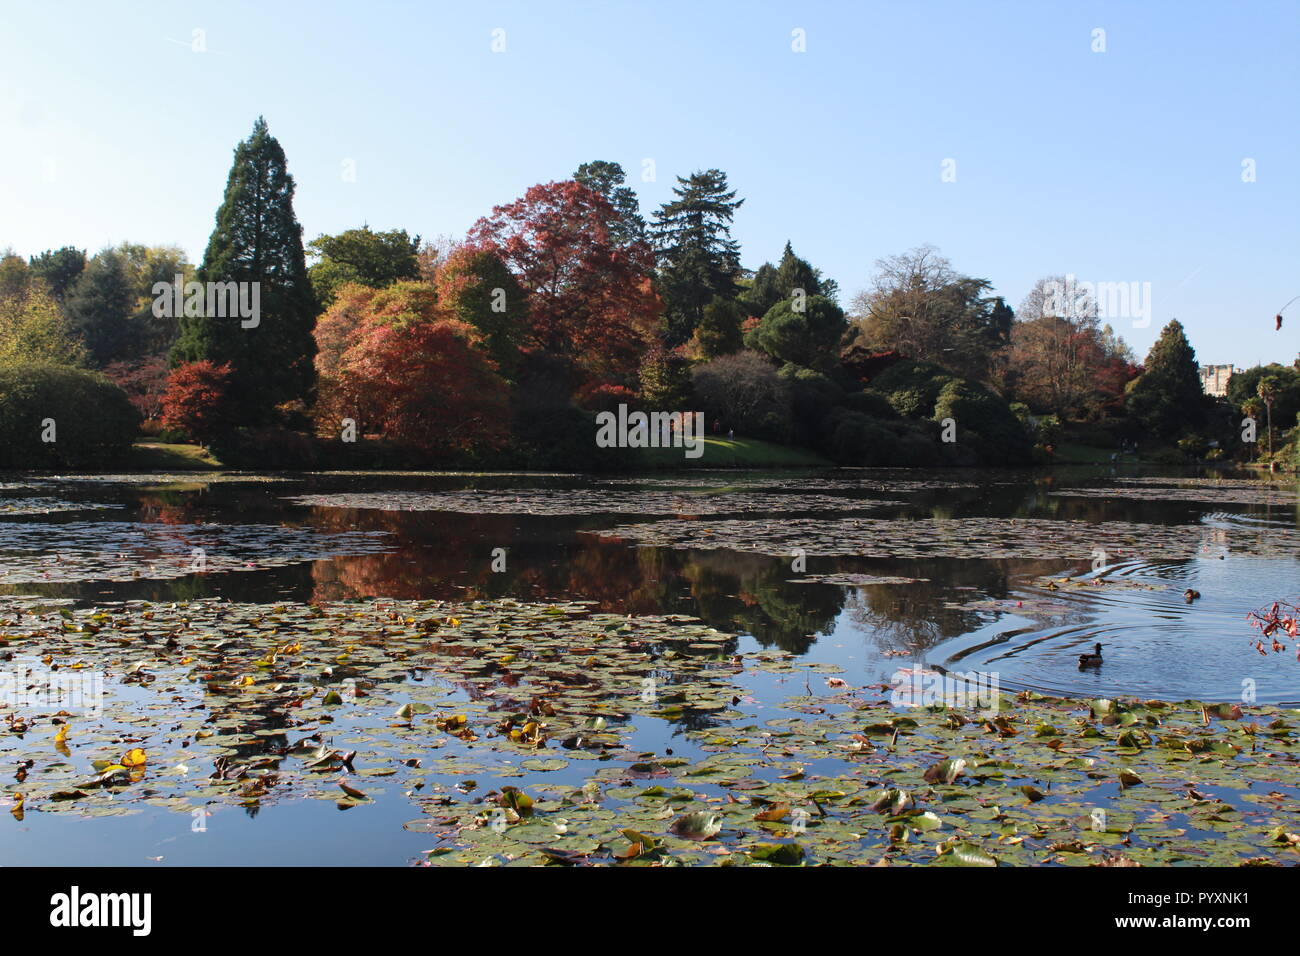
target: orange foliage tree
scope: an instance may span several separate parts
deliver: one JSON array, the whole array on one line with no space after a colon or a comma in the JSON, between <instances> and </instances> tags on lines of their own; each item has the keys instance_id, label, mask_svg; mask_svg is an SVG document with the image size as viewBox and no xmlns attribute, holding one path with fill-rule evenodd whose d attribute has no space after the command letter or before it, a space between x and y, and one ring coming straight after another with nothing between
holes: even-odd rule
<instances>
[{"instance_id":1,"label":"orange foliage tree","mask_svg":"<svg viewBox=\"0 0 1300 956\"><path fill-rule=\"evenodd\" d=\"M464 452L501 447L509 437L508 388L483 346L482 336L474 327L453 317L439 305L433 287L421 282L400 282L378 291L350 285L340 290L333 306L317 323L318 421L323 431L337 434L341 419L352 418L361 430L373 432L426 452Z\"/></svg>"}]
</instances>

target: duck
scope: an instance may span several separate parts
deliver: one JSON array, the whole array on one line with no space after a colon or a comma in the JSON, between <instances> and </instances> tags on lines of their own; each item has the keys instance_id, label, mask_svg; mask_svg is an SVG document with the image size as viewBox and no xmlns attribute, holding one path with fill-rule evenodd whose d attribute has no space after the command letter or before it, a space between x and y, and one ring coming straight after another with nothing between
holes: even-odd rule
<instances>
[{"instance_id":1,"label":"duck","mask_svg":"<svg viewBox=\"0 0 1300 956\"><path fill-rule=\"evenodd\" d=\"M1094 653L1089 654L1087 653L1079 655L1078 660L1080 669L1084 669L1090 667L1100 666L1103 662L1102 651L1102 646L1099 642L1094 645Z\"/></svg>"},{"instance_id":2,"label":"duck","mask_svg":"<svg viewBox=\"0 0 1300 956\"><path fill-rule=\"evenodd\" d=\"M1191 588L1187 588L1183 593L1184 599L1189 603L1200 598L1201 596L1200 592Z\"/></svg>"}]
</instances>

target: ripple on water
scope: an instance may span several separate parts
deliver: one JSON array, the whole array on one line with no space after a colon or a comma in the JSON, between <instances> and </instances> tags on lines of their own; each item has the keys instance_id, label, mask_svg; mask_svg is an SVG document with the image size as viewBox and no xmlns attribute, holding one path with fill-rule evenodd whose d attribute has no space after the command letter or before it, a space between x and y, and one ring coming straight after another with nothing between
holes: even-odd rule
<instances>
[{"instance_id":1,"label":"ripple on water","mask_svg":"<svg viewBox=\"0 0 1300 956\"><path fill-rule=\"evenodd\" d=\"M994 672L1003 687L1070 696L1135 697L1249 702L1251 693L1260 703L1288 703L1300 699L1300 664L1290 652L1262 656L1251 646L1256 633L1248 626L1245 614L1296 588L1295 560L1278 559L1220 560L1202 558L1176 563L1133 562L1105 569L1100 576L1110 584L1059 585L1052 591L1038 583L1014 589L999 618L969 634L936 648L932 660L949 670ZM1079 671L1077 658L1101 642L1104 661L1100 668ZM1183 595L1189 587L1202 595L1189 602Z\"/></svg>"}]
</instances>

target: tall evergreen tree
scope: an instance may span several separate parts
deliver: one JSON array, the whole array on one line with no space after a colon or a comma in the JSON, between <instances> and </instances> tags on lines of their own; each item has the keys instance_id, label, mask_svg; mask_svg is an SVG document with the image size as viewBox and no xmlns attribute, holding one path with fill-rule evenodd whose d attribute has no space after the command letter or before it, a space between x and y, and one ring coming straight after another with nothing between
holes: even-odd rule
<instances>
[{"instance_id":1,"label":"tall evergreen tree","mask_svg":"<svg viewBox=\"0 0 1300 956\"><path fill-rule=\"evenodd\" d=\"M740 294L739 300L752 316L762 317L779 301L793 297L796 289L802 289L805 297L820 296L834 302L838 295L838 282L823 277L821 271L793 252L791 243L787 240L778 266L766 262L758 269L750 286Z\"/></svg>"},{"instance_id":2,"label":"tall evergreen tree","mask_svg":"<svg viewBox=\"0 0 1300 956\"><path fill-rule=\"evenodd\" d=\"M701 320L705 306L716 296L731 300L737 293L736 279L740 271L738 243L731 238L730 227L735 212L743 203L728 186L726 174L717 168L679 178L673 192L677 198L663 205L656 213L651 232L658 254L658 291L664 303L666 324L665 337L668 345L674 346L687 340Z\"/></svg>"},{"instance_id":3,"label":"tall evergreen tree","mask_svg":"<svg viewBox=\"0 0 1300 956\"><path fill-rule=\"evenodd\" d=\"M1175 318L1166 325L1148 355L1141 376L1136 379L1128 396L1129 411L1156 437L1173 440L1205 424L1208 403L1201 384L1194 350L1187 339L1181 324Z\"/></svg>"},{"instance_id":4,"label":"tall evergreen tree","mask_svg":"<svg viewBox=\"0 0 1300 956\"><path fill-rule=\"evenodd\" d=\"M311 331L320 308L308 278L300 225L293 210L294 182L287 170L284 151L260 116L249 138L238 145L214 229L196 276L199 282L259 283L260 313L255 325L234 317L202 315L181 317L180 337L173 351L173 362L208 360L233 367L229 384L232 412L241 425L261 424L271 420L276 405L305 397L313 384L315 344Z\"/></svg>"},{"instance_id":5,"label":"tall evergreen tree","mask_svg":"<svg viewBox=\"0 0 1300 956\"><path fill-rule=\"evenodd\" d=\"M622 246L647 241L646 224L640 212L639 200L635 191L625 184L626 176L621 164L609 161L594 161L580 165L573 178L576 182L601 194L618 213L617 220L610 225L610 237Z\"/></svg>"}]
</instances>

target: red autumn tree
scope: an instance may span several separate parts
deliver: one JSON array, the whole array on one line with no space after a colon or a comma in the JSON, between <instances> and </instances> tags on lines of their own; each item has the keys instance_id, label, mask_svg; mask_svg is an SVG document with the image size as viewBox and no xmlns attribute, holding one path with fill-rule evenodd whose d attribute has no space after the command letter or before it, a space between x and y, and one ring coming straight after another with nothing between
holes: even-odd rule
<instances>
[{"instance_id":1,"label":"red autumn tree","mask_svg":"<svg viewBox=\"0 0 1300 956\"><path fill-rule=\"evenodd\" d=\"M319 385L318 416L324 432L336 434L341 418L353 418L361 428L425 451L466 451L499 447L508 439L508 388L484 349L481 335L472 326L449 316L427 283L400 282L380 290L345 287L316 326Z\"/></svg>"},{"instance_id":2,"label":"red autumn tree","mask_svg":"<svg viewBox=\"0 0 1300 956\"><path fill-rule=\"evenodd\" d=\"M161 421L165 427L182 431L195 440L206 443L228 430L234 424L230 419L228 390L231 371L229 364L217 365L208 359L179 365L172 371L161 401Z\"/></svg>"},{"instance_id":3,"label":"red autumn tree","mask_svg":"<svg viewBox=\"0 0 1300 956\"><path fill-rule=\"evenodd\" d=\"M525 347L571 358L593 378L633 380L640 355L650 341L659 304L650 283L654 260L646 242L622 245L611 236L611 227L621 221L618 213L602 195L571 180L532 186L521 200L494 208L492 215L479 220L469 232L470 244L493 250L514 274L530 297L523 342Z\"/></svg>"}]
</instances>

